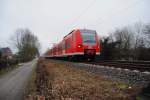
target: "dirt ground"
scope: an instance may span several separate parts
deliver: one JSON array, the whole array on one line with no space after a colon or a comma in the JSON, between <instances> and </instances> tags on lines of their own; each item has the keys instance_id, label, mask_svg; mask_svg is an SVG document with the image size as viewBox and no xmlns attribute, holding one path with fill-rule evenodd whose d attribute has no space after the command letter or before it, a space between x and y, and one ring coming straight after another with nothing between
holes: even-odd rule
<instances>
[{"instance_id":1,"label":"dirt ground","mask_svg":"<svg viewBox=\"0 0 150 100\"><path fill-rule=\"evenodd\" d=\"M140 87L130 87L128 84L116 82L105 78L104 77L99 75L95 75L79 69L74 68L70 65L65 63L51 60L39 60L36 71L36 78L32 80L34 80L36 89L34 89L36 91L30 91L26 99L27 100L134 100L135 96L138 92L140 89ZM32 87L33 88L33 84Z\"/></svg>"}]
</instances>

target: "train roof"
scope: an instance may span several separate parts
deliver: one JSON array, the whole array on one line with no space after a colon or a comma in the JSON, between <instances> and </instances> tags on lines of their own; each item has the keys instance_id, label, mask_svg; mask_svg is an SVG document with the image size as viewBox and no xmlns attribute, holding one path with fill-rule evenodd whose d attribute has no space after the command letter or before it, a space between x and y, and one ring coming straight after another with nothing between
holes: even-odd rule
<instances>
[{"instance_id":1,"label":"train roof","mask_svg":"<svg viewBox=\"0 0 150 100\"><path fill-rule=\"evenodd\" d=\"M70 34L76 30L72 30L71 32L64 36L64 38L68 36Z\"/></svg>"},{"instance_id":2,"label":"train roof","mask_svg":"<svg viewBox=\"0 0 150 100\"><path fill-rule=\"evenodd\" d=\"M84 32L87 33L85 32L95 33L96 31L96 30L84 29L80 29L80 32Z\"/></svg>"},{"instance_id":3,"label":"train roof","mask_svg":"<svg viewBox=\"0 0 150 100\"><path fill-rule=\"evenodd\" d=\"M87 33L85 32L95 33L96 31L96 30L84 29L75 29L71 31L71 32L64 36L64 39L66 37L73 32L79 30L80 32L84 32Z\"/></svg>"}]
</instances>

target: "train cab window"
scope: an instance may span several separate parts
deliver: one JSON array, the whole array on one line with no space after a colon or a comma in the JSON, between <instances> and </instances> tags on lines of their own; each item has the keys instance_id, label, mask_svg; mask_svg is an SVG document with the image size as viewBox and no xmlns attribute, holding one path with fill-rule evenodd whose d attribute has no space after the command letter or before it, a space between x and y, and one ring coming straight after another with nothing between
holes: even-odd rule
<instances>
[{"instance_id":1,"label":"train cab window","mask_svg":"<svg viewBox=\"0 0 150 100\"><path fill-rule=\"evenodd\" d=\"M81 33L83 44L89 44L93 45L96 44L96 32L92 33L88 32L81 32Z\"/></svg>"}]
</instances>

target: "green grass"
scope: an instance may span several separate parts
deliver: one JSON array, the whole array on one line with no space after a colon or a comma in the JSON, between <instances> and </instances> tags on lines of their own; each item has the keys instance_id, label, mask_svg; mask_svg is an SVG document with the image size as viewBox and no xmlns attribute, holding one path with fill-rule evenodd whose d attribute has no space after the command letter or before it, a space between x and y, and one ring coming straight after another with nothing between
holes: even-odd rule
<instances>
[{"instance_id":1,"label":"green grass","mask_svg":"<svg viewBox=\"0 0 150 100\"><path fill-rule=\"evenodd\" d=\"M117 87L122 90L125 90L129 88L130 87L126 84L118 84Z\"/></svg>"},{"instance_id":2,"label":"green grass","mask_svg":"<svg viewBox=\"0 0 150 100\"><path fill-rule=\"evenodd\" d=\"M143 100L139 97L136 97L136 100Z\"/></svg>"}]
</instances>

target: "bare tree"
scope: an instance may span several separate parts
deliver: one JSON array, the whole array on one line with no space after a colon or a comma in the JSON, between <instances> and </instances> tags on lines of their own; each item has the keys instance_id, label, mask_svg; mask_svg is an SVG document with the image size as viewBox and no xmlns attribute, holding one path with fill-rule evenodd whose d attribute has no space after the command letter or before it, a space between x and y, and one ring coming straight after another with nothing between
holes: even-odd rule
<instances>
[{"instance_id":1,"label":"bare tree","mask_svg":"<svg viewBox=\"0 0 150 100\"><path fill-rule=\"evenodd\" d=\"M138 60L139 58L140 52L140 48L144 47L144 42L143 33L143 29L144 25L143 24L138 22L139 23L135 23L135 24L132 29L132 30L134 34L134 38L132 39L134 39L133 46L133 50L134 54L133 52L133 58L134 60Z\"/></svg>"},{"instance_id":2,"label":"bare tree","mask_svg":"<svg viewBox=\"0 0 150 100\"><path fill-rule=\"evenodd\" d=\"M113 35L114 33L114 40L115 38L114 42L115 40L117 44L117 51L118 55L117 53L119 59L130 59L131 57L131 53L130 49L132 48L132 40L133 36L132 32L129 28L125 27L125 28L119 30L119 29L114 32Z\"/></svg>"},{"instance_id":3,"label":"bare tree","mask_svg":"<svg viewBox=\"0 0 150 100\"><path fill-rule=\"evenodd\" d=\"M27 29L17 29L12 39L13 39L13 43L16 48L17 48L18 52L18 54L21 60L24 61L28 61L34 58L34 57L39 55L39 49L40 45L38 39L35 35L33 35L31 31Z\"/></svg>"},{"instance_id":4,"label":"bare tree","mask_svg":"<svg viewBox=\"0 0 150 100\"><path fill-rule=\"evenodd\" d=\"M106 60L110 59L117 60L122 60L120 59L127 60L150 60L150 28L150 24L146 24L140 23L139 22L131 26L126 27L119 29L117 29L113 32L109 36L104 38L102 41L102 57Z\"/></svg>"},{"instance_id":5,"label":"bare tree","mask_svg":"<svg viewBox=\"0 0 150 100\"><path fill-rule=\"evenodd\" d=\"M149 24L145 25L144 29L144 33L146 36L147 47L150 47L150 22Z\"/></svg>"},{"instance_id":6,"label":"bare tree","mask_svg":"<svg viewBox=\"0 0 150 100\"><path fill-rule=\"evenodd\" d=\"M150 35L150 26L142 23L136 23L133 28L134 38L134 50L133 48L134 55L134 59L137 60L148 60L150 58L149 55L148 50L150 46L150 39L149 41Z\"/></svg>"}]
</instances>

